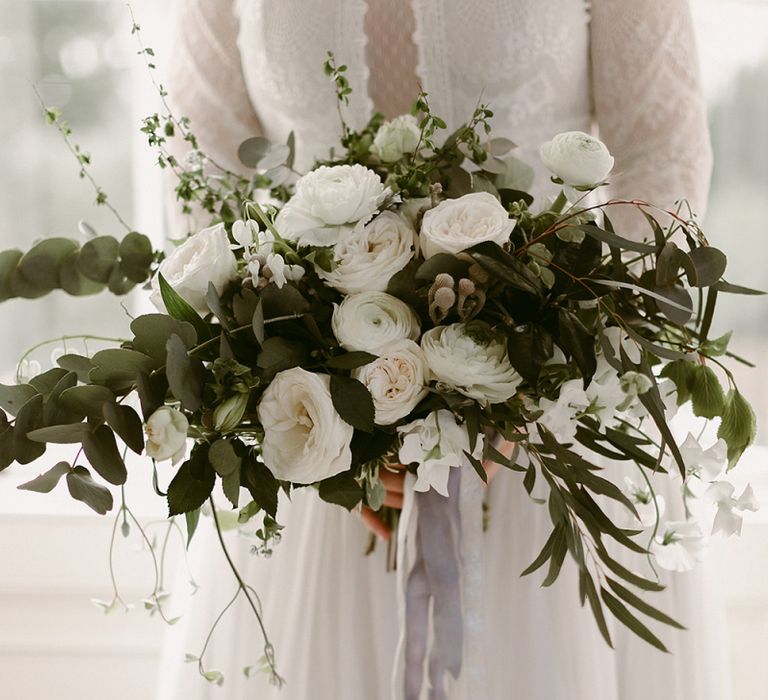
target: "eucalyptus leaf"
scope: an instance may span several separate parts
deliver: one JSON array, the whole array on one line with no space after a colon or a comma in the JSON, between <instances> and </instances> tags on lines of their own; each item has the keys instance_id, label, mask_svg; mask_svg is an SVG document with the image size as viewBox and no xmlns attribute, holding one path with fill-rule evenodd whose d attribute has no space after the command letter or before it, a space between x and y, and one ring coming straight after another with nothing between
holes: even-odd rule
<instances>
[{"instance_id":1,"label":"eucalyptus leaf","mask_svg":"<svg viewBox=\"0 0 768 700\"><path fill-rule=\"evenodd\" d=\"M707 287L712 285L719 281L727 266L727 258L721 251L716 248L709 246L695 248L688 253L688 255L696 271L696 278L692 280L689 274L689 281L692 286L703 287Z\"/></svg>"},{"instance_id":2,"label":"eucalyptus leaf","mask_svg":"<svg viewBox=\"0 0 768 700\"><path fill-rule=\"evenodd\" d=\"M56 425L39 428L31 431L27 433L27 437L35 442L65 444L80 444L90 432L90 426L86 423L76 423L74 424Z\"/></svg>"},{"instance_id":3,"label":"eucalyptus leaf","mask_svg":"<svg viewBox=\"0 0 768 700\"><path fill-rule=\"evenodd\" d=\"M113 505L113 497L109 490L105 487L95 482L92 478L89 471L84 466L75 466L66 476L68 488L71 496L75 499L83 502L96 512L103 515L112 509Z\"/></svg>"},{"instance_id":4,"label":"eucalyptus leaf","mask_svg":"<svg viewBox=\"0 0 768 700\"><path fill-rule=\"evenodd\" d=\"M110 483L116 485L123 485L127 478L127 470L118 450L113 431L106 425L102 424L94 432L85 434L82 442L85 455L91 465L100 476Z\"/></svg>"},{"instance_id":5,"label":"eucalyptus leaf","mask_svg":"<svg viewBox=\"0 0 768 700\"><path fill-rule=\"evenodd\" d=\"M8 385L0 384L0 407L11 415L16 416L23 405L39 393L35 387L30 384L26 384Z\"/></svg>"},{"instance_id":6,"label":"eucalyptus leaf","mask_svg":"<svg viewBox=\"0 0 768 700\"><path fill-rule=\"evenodd\" d=\"M119 242L111 236L100 236L89 240L83 245L78 259L77 266L80 273L89 279L102 284L108 283L113 269L117 263L119 255Z\"/></svg>"},{"instance_id":7,"label":"eucalyptus leaf","mask_svg":"<svg viewBox=\"0 0 768 700\"><path fill-rule=\"evenodd\" d=\"M172 334L167 342L166 374L171 392L182 404L185 409L194 413L202 406L202 400L203 382L201 378L202 366L200 361L189 357L184 341L178 335Z\"/></svg>"},{"instance_id":8,"label":"eucalyptus leaf","mask_svg":"<svg viewBox=\"0 0 768 700\"><path fill-rule=\"evenodd\" d=\"M144 450L144 435L142 421L134 409L126 405L121 405L111 402L105 402L102 406L103 415L107 423L112 429L131 450L140 456Z\"/></svg>"},{"instance_id":9,"label":"eucalyptus leaf","mask_svg":"<svg viewBox=\"0 0 768 700\"><path fill-rule=\"evenodd\" d=\"M69 463L62 461L44 473L33 479L18 486L18 490L26 490L41 493L49 493L56 487L62 477L70 471L70 467Z\"/></svg>"},{"instance_id":10,"label":"eucalyptus leaf","mask_svg":"<svg viewBox=\"0 0 768 700\"><path fill-rule=\"evenodd\" d=\"M193 325L187 322L181 321L164 314L148 314L137 317L133 320L130 327L134 337L132 344L135 349L155 359L159 366L166 362L166 344L171 335L176 335L180 338L187 349L191 349L197 343L197 334Z\"/></svg>"},{"instance_id":11,"label":"eucalyptus leaf","mask_svg":"<svg viewBox=\"0 0 768 700\"><path fill-rule=\"evenodd\" d=\"M27 464L42 456L46 449L45 443L41 443L30 440L26 435L32 431L43 427L43 396L38 394L25 403L17 413L13 434L13 446L15 461L21 464Z\"/></svg>"}]
</instances>

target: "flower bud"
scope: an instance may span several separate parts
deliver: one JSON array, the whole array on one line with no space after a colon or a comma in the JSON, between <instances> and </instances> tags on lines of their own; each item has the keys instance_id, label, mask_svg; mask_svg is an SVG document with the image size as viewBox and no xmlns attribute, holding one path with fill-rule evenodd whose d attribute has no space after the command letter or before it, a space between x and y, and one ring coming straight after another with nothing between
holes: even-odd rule
<instances>
[{"instance_id":1,"label":"flower bud","mask_svg":"<svg viewBox=\"0 0 768 700\"><path fill-rule=\"evenodd\" d=\"M246 393L239 393L227 399L216 408L214 412L214 429L221 433L225 433L230 432L238 426L243 417L247 406L249 395Z\"/></svg>"}]
</instances>

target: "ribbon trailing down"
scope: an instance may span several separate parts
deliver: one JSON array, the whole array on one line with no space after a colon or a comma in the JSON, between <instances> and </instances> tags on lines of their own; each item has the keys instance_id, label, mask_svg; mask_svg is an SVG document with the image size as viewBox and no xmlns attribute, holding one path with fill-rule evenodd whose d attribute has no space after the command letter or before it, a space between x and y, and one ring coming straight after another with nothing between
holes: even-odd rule
<instances>
[{"instance_id":1,"label":"ribbon trailing down","mask_svg":"<svg viewBox=\"0 0 768 700\"><path fill-rule=\"evenodd\" d=\"M445 497L432 490L423 493L413 491L411 479L406 484L406 497L398 535L398 582L401 631L398 661L393 678L393 700L445 700L449 697L472 698L483 697L484 677L482 646L482 488L469 464L451 470L448 483L449 497Z\"/></svg>"}]
</instances>

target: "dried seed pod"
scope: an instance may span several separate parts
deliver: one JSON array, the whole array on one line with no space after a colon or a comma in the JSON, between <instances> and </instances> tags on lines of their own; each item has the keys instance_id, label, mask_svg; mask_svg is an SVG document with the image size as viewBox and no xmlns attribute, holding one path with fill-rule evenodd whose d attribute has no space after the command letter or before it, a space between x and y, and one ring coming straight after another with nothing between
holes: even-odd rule
<instances>
[{"instance_id":1,"label":"dried seed pod","mask_svg":"<svg viewBox=\"0 0 768 700\"><path fill-rule=\"evenodd\" d=\"M442 287L435 290L432 300L429 306L429 314L433 323L437 324L443 321L449 314L456 301L456 295L452 288Z\"/></svg>"},{"instance_id":2,"label":"dried seed pod","mask_svg":"<svg viewBox=\"0 0 768 700\"><path fill-rule=\"evenodd\" d=\"M486 270L476 263L470 266L468 272L471 278L475 283L480 284L486 284L490 279L490 277Z\"/></svg>"}]
</instances>

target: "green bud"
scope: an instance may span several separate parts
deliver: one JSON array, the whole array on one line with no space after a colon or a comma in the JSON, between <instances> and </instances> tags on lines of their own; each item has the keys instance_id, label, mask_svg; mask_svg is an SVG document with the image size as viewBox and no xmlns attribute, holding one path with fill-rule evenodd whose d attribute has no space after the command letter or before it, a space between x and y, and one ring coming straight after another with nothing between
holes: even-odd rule
<instances>
[{"instance_id":1,"label":"green bud","mask_svg":"<svg viewBox=\"0 0 768 700\"><path fill-rule=\"evenodd\" d=\"M239 425L245 412L248 401L248 393L241 393L227 399L216 408L214 412L214 426L215 430L221 433L226 433L231 431Z\"/></svg>"}]
</instances>

